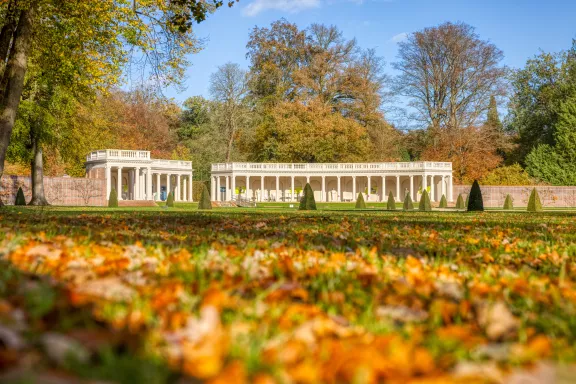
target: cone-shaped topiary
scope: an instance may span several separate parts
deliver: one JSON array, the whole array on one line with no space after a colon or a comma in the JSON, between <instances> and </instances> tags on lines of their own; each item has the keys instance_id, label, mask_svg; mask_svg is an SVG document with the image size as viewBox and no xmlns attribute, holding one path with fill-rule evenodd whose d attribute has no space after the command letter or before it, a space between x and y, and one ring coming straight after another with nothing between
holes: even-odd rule
<instances>
[{"instance_id":1,"label":"cone-shaped topiary","mask_svg":"<svg viewBox=\"0 0 576 384\"><path fill-rule=\"evenodd\" d=\"M117 208L119 204L118 203L118 198L116 189L112 188L109 195L108 203L108 207L111 208Z\"/></svg>"},{"instance_id":2,"label":"cone-shaped topiary","mask_svg":"<svg viewBox=\"0 0 576 384\"><path fill-rule=\"evenodd\" d=\"M457 199L456 206L457 209L466 209L466 206L464 200L461 193L458 197Z\"/></svg>"},{"instance_id":3,"label":"cone-shaped topiary","mask_svg":"<svg viewBox=\"0 0 576 384\"><path fill-rule=\"evenodd\" d=\"M419 203L419 210L422 211L432 211L430 199L428 194L427 190L424 190L422 194L422 196Z\"/></svg>"},{"instance_id":4,"label":"cone-shaped topiary","mask_svg":"<svg viewBox=\"0 0 576 384\"><path fill-rule=\"evenodd\" d=\"M304 195L301 200L300 203L299 210L316 210L316 205L314 195L314 193L309 183L307 183L304 189Z\"/></svg>"},{"instance_id":5,"label":"cone-shaped topiary","mask_svg":"<svg viewBox=\"0 0 576 384\"><path fill-rule=\"evenodd\" d=\"M535 212L542 211L542 206L540 198L536 188L534 188L531 193L528 203L527 211L531 212Z\"/></svg>"},{"instance_id":6,"label":"cone-shaped topiary","mask_svg":"<svg viewBox=\"0 0 576 384\"><path fill-rule=\"evenodd\" d=\"M467 209L469 202L470 195L468 194L466 197L464 209Z\"/></svg>"},{"instance_id":7,"label":"cone-shaped topiary","mask_svg":"<svg viewBox=\"0 0 576 384\"><path fill-rule=\"evenodd\" d=\"M355 209L366 209L366 206L364 198L362 193L359 193L357 199L355 207Z\"/></svg>"},{"instance_id":8,"label":"cone-shaped topiary","mask_svg":"<svg viewBox=\"0 0 576 384\"><path fill-rule=\"evenodd\" d=\"M447 200L445 196L446 195L442 195L439 206L439 208L446 208L448 207Z\"/></svg>"},{"instance_id":9,"label":"cone-shaped topiary","mask_svg":"<svg viewBox=\"0 0 576 384\"><path fill-rule=\"evenodd\" d=\"M210 197L210 193L207 188L206 184L203 184L203 187L201 195L198 206L199 211L200 210L208 210L212 209L212 206Z\"/></svg>"},{"instance_id":10,"label":"cone-shaped topiary","mask_svg":"<svg viewBox=\"0 0 576 384\"><path fill-rule=\"evenodd\" d=\"M484 211L483 200L481 190L479 184L477 180L475 180L472 186L469 197L467 208L468 211Z\"/></svg>"},{"instance_id":11,"label":"cone-shaped topiary","mask_svg":"<svg viewBox=\"0 0 576 384\"><path fill-rule=\"evenodd\" d=\"M20 206L25 206L26 204L25 196L21 187L19 187L19 188L16 195L15 201L15 205Z\"/></svg>"},{"instance_id":12,"label":"cone-shaped topiary","mask_svg":"<svg viewBox=\"0 0 576 384\"><path fill-rule=\"evenodd\" d=\"M174 193L173 191L169 193L168 194L166 202L166 206L169 207L174 207Z\"/></svg>"},{"instance_id":13,"label":"cone-shaped topiary","mask_svg":"<svg viewBox=\"0 0 576 384\"><path fill-rule=\"evenodd\" d=\"M510 194L506 194L508 195L506 196L503 208L505 210L512 210L513 208L513 202L512 198Z\"/></svg>"},{"instance_id":14,"label":"cone-shaped topiary","mask_svg":"<svg viewBox=\"0 0 576 384\"><path fill-rule=\"evenodd\" d=\"M413 203L411 198L410 193L408 193L405 198L403 205L403 210L405 211L409 211L414 209Z\"/></svg>"},{"instance_id":15,"label":"cone-shaped topiary","mask_svg":"<svg viewBox=\"0 0 576 384\"><path fill-rule=\"evenodd\" d=\"M387 210L396 210L396 205L394 197L392 191L390 191L387 202Z\"/></svg>"}]
</instances>

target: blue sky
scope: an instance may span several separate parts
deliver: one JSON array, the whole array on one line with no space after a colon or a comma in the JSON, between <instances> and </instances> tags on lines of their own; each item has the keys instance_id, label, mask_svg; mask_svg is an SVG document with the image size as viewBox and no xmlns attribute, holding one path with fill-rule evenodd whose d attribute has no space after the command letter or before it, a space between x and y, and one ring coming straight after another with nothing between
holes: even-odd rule
<instances>
[{"instance_id":1,"label":"blue sky","mask_svg":"<svg viewBox=\"0 0 576 384\"><path fill-rule=\"evenodd\" d=\"M236 62L247 69L248 63L245 58L247 40L253 26L269 26L271 22L283 17L304 29L312 23L334 24L342 30L346 38L356 38L362 48L374 48L387 62L386 71L391 75L395 74L389 63L396 61L397 43L405 34L448 21L454 22L461 21L474 26L481 38L492 42L505 52L504 64L511 67L522 67L528 59L541 50L551 52L569 48L576 35L576 0L265 0L242 0L231 8L223 7L194 29L197 37L206 39L204 50L189 57L192 65L188 70L184 91L167 90L166 95L180 101L194 95L208 96L209 75L219 66L227 62Z\"/></svg>"}]
</instances>

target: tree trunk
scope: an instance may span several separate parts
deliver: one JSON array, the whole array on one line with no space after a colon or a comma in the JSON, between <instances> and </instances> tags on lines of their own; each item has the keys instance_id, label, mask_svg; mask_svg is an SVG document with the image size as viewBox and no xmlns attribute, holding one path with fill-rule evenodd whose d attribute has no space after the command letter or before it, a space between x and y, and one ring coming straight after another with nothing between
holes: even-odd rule
<instances>
[{"instance_id":1,"label":"tree trunk","mask_svg":"<svg viewBox=\"0 0 576 384\"><path fill-rule=\"evenodd\" d=\"M10 53L10 57L3 78L3 82L6 86L0 98L0 178L2 177L7 149L10 143L10 139L22 93L27 66L27 62L31 47L33 19L35 15L35 9L36 5L32 3L29 8L21 11L17 28L14 34L14 39L13 48Z\"/></svg>"},{"instance_id":2,"label":"tree trunk","mask_svg":"<svg viewBox=\"0 0 576 384\"><path fill-rule=\"evenodd\" d=\"M42 150L37 133L32 131L31 133L33 157L31 161L31 176L32 194L32 198L28 205L39 206L45 206L49 204L45 197L43 179L43 155Z\"/></svg>"},{"instance_id":3,"label":"tree trunk","mask_svg":"<svg viewBox=\"0 0 576 384\"><path fill-rule=\"evenodd\" d=\"M17 23L17 16L16 7L15 0L10 0L7 8L7 12L5 17L4 24L0 32L0 74L2 74L5 68L7 58L9 53L10 45Z\"/></svg>"}]
</instances>

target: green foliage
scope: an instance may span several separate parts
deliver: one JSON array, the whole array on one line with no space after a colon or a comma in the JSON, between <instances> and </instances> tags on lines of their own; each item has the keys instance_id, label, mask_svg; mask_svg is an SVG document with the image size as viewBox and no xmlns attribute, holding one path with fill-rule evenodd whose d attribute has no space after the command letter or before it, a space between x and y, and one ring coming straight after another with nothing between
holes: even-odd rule
<instances>
[{"instance_id":1,"label":"green foliage","mask_svg":"<svg viewBox=\"0 0 576 384\"><path fill-rule=\"evenodd\" d=\"M168 207L174 207L174 191L172 191L168 194L166 202L165 206L166 205Z\"/></svg>"},{"instance_id":2,"label":"green foliage","mask_svg":"<svg viewBox=\"0 0 576 384\"><path fill-rule=\"evenodd\" d=\"M540 198L536 188L533 188L528 202L527 211L530 212L537 212L542 211L542 206Z\"/></svg>"},{"instance_id":3,"label":"green foliage","mask_svg":"<svg viewBox=\"0 0 576 384\"><path fill-rule=\"evenodd\" d=\"M204 186L207 186L207 183L203 181L196 181L194 180L192 184L193 192L192 197L193 201L198 202L200 201L203 192Z\"/></svg>"},{"instance_id":4,"label":"green foliage","mask_svg":"<svg viewBox=\"0 0 576 384\"><path fill-rule=\"evenodd\" d=\"M534 183L527 172L517 163L509 166L504 166L496 168L482 178L481 182L483 185L512 186L516 186L533 185Z\"/></svg>"},{"instance_id":5,"label":"green foliage","mask_svg":"<svg viewBox=\"0 0 576 384\"><path fill-rule=\"evenodd\" d=\"M466 197L465 204L464 208L467 209L469 202L470 198L470 194L469 193Z\"/></svg>"},{"instance_id":6,"label":"green foliage","mask_svg":"<svg viewBox=\"0 0 576 384\"><path fill-rule=\"evenodd\" d=\"M484 211L483 200L481 190L479 184L476 179L473 183L469 196L467 207L467 211Z\"/></svg>"},{"instance_id":7,"label":"green foliage","mask_svg":"<svg viewBox=\"0 0 576 384\"><path fill-rule=\"evenodd\" d=\"M316 205L314 195L314 193L309 183L307 183L304 189L304 195L301 200L300 203L299 210L316 210Z\"/></svg>"},{"instance_id":8,"label":"green foliage","mask_svg":"<svg viewBox=\"0 0 576 384\"><path fill-rule=\"evenodd\" d=\"M366 209L366 206L364 198L362 193L359 193L356 202L355 209Z\"/></svg>"},{"instance_id":9,"label":"green foliage","mask_svg":"<svg viewBox=\"0 0 576 384\"><path fill-rule=\"evenodd\" d=\"M405 198L404 202L403 203L403 210L406 211L410 211L414 209L413 203L411 198L410 193L408 193Z\"/></svg>"},{"instance_id":10,"label":"green foliage","mask_svg":"<svg viewBox=\"0 0 576 384\"><path fill-rule=\"evenodd\" d=\"M392 192L390 190L387 202L387 210L396 210L396 205L394 196Z\"/></svg>"},{"instance_id":11,"label":"green foliage","mask_svg":"<svg viewBox=\"0 0 576 384\"><path fill-rule=\"evenodd\" d=\"M442 195L439 206L441 208L447 208L448 206L447 200L445 195Z\"/></svg>"},{"instance_id":12,"label":"green foliage","mask_svg":"<svg viewBox=\"0 0 576 384\"><path fill-rule=\"evenodd\" d=\"M490 127L495 129L499 132L503 130L503 125L499 117L498 108L495 96L491 96L487 116L486 125L490 126Z\"/></svg>"},{"instance_id":13,"label":"green foliage","mask_svg":"<svg viewBox=\"0 0 576 384\"><path fill-rule=\"evenodd\" d=\"M421 197L419 204L419 210L422 211L432 211L430 198L427 190L424 190Z\"/></svg>"},{"instance_id":14,"label":"green foliage","mask_svg":"<svg viewBox=\"0 0 576 384\"><path fill-rule=\"evenodd\" d=\"M507 194L503 207L504 210L512 210L513 208L513 200L510 194Z\"/></svg>"},{"instance_id":15,"label":"green foliage","mask_svg":"<svg viewBox=\"0 0 576 384\"><path fill-rule=\"evenodd\" d=\"M457 209L466 209L466 205L462 196L462 194L459 194L457 199L456 206Z\"/></svg>"},{"instance_id":16,"label":"green foliage","mask_svg":"<svg viewBox=\"0 0 576 384\"><path fill-rule=\"evenodd\" d=\"M112 188L109 195L108 203L108 207L113 208L114 208L118 207L119 203L118 202L118 197L117 192L115 188Z\"/></svg>"},{"instance_id":17,"label":"green foliage","mask_svg":"<svg viewBox=\"0 0 576 384\"><path fill-rule=\"evenodd\" d=\"M16 195L15 202L14 204L17 206L24 206L26 205L26 201L25 196L23 192L22 187L19 187L19 188Z\"/></svg>"},{"instance_id":18,"label":"green foliage","mask_svg":"<svg viewBox=\"0 0 576 384\"><path fill-rule=\"evenodd\" d=\"M212 209L212 207L210 193L206 185L204 184L202 189L202 193L198 204L198 209L201 210L208 210Z\"/></svg>"}]
</instances>

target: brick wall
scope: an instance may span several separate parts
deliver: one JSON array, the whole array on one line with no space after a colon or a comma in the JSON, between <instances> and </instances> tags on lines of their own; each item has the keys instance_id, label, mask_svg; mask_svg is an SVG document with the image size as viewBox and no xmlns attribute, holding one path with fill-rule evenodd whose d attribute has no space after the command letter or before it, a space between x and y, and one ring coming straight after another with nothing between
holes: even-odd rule
<instances>
[{"instance_id":1,"label":"brick wall","mask_svg":"<svg viewBox=\"0 0 576 384\"><path fill-rule=\"evenodd\" d=\"M532 189L536 187L544 207L576 207L576 187L559 186L481 186L484 205L486 207L502 207L507 194L512 195L514 206L519 207L527 206L528 200ZM471 188L471 185L454 185L453 194L454 203L461 192L465 200Z\"/></svg>"},{"instance_id":2,"label":"brick wall","mask_svg":"<svg viewBox=\"0 0 576 384\"><path fill-rule=\"evenodd\" d=\"M48 201L51 205L74 206L107 206L107 199L105 195L106 184L104 179L57 177L44 177L44 184L45 194ZM9 205L13 205L18 188L22 187L27 203L31 198L31 181L29 176L15 176L5 175L0 181L0 197L3 203Z\"/></svg>"}]
</instances>

